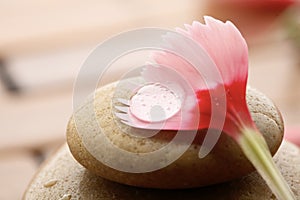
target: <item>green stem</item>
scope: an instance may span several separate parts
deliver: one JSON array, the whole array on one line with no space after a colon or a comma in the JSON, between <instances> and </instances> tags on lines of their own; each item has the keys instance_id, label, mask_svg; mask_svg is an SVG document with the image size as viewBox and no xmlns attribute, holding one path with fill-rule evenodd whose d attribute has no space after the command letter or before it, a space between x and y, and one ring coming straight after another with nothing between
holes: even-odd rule
<instances>
[{"instance_id":1,"label":"green stem","mask_svg":"<svg viewBox=\"0 0 300 200\"><path fill-rule=\"evenodd\" d=\"M294 200L295 198L293 193L286 182L276 166L273 160L267 145L262 135L258 131L251 129L242 129L242 134L237 140L242 150L246 156L256 169L258 172L266 182L269 187L279 200Z\"/></svg>"}]
</instances>

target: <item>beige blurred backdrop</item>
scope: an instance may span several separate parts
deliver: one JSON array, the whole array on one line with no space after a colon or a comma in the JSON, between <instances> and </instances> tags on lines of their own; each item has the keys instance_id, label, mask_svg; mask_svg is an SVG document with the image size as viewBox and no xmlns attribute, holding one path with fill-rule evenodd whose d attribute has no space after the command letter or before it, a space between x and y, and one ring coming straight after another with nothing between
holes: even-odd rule
<instances>
[{"instance_id":1,"label":"beige blurred backdrop","mask_svg":"<svg viewBox=\"0 0 300 200\"><path fill-rule=\"evenodd\" d=\"M236 24L248 41L249 47L250 70L249 79L250 84L267 94L278 106L284 117L287 129L296 132L300 129L300 32L299 28L300 20L298 14L299 8L289 3L281 3L271 2L272 6L261 4L256 0L238 3L233 0L214 0L210 1L188 0L143 1L133 0L128 1L114 0L89 0L85 1L63 0L59 1L53 0L37 1L39 0L11 1L0 0L0 174L0 199L20 199L27 185L41 163L45 159L59 146L65 142L65 131L67 122L72 112L72 101L73 83L82 64L92 50L101 42L115 34L135 28L148 27L159 27L172 29L176 27L183 27L183 23L190 23L194 20L203 21L203 15L208 15L225 20L230 19ZM132 66L139 60L132 56L118 63L119 69Z\"/></svg>"}]
</instances>

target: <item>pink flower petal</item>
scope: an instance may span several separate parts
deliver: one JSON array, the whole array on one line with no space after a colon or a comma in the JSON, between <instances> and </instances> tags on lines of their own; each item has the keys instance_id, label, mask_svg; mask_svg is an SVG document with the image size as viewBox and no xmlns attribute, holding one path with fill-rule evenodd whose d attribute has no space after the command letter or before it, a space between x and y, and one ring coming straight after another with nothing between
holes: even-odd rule
<instances>
[{"instance_id":1,"label":"pink flower petal","mask_svg":"<svg viewBox=\"0 0 300 200\"><path fill-rule=\"evenodd\" d=\"M204 48L213 60L218 68L223 78L225 85L229 85L236 81L242 83L244 86L246 82L248 74L248 48L246 43L244 39L240 33L237 29L232 23L228 21L224 23L211 17L204 17L206 25L199 23L201 22L194 21L192 25L184 25L188 30L177 29L177 31L191 38Z\"/></svg>"}]
</instances>

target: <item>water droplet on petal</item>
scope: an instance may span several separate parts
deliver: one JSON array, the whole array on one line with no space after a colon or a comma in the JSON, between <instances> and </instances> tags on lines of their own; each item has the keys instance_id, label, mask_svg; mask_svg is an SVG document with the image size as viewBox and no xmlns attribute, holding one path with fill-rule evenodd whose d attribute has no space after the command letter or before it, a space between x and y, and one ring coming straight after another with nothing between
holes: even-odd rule
<instances>
[{"instance_id":1,"label":"water droplet on petal","mask_svg":"<svg viewBox=\"0 0 300 200\"><path fill-rule=\"evenodd\" d=\"M173 91L167 87L159 83L155 83L153 84L148 84L141 87L137 92L138 96L137 95L133 95L130 102L130 110L133 115L139 119L144 121L151 122L158 122L163 121L170 118L176 114L181 108L181 100L178 95Z\"/></svg>"}]
</instances>

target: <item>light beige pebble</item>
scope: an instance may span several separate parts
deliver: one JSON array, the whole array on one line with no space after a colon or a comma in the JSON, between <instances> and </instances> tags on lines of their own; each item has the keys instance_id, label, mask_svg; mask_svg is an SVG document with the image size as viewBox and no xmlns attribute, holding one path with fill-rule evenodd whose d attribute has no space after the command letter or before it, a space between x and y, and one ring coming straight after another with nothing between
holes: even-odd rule
<instances>
[{"instance_id":1,"label":"light beige pebble","mask_svg":"<svg viewBox=\"0 0 300 200\"><path fill-rule=\"evenodd\" d=\"M44 187L48 188L46 187L51 187L55 185L57 182L57 180L56 179L52 179L48 181L44 184Z\"/></svg>"},{"instance_id":2,"label":"light beige pebble","mask_svg":"<svg viewBox=\"0 0 300 200\"><path fill-rule=\"evenodd\" d=\"M127 134L136 131L136 130L122 124L113 117L111 103L115 94L116 82L96 90L94 105L90 97L76 112L76 124L73 117L68 124L67 135L67 141L70 149L75 159L93 173L110 180L121 183L135 186L151 188L189 188L209 185L235 179L243 176L253 171L253 167L245 157L236 143L229 137L225 134L222 134L214 148L206 157L199 159L198 154L201 142L206 132L202 130L198 133L194 142L185 152L181 157L164 168L154 171L142 173L133 173L116 170L103 164L98 158L104 155L108 156L108 161L113 162L117 162L121 165L125 163L130 163L133 167L141 164L134 159L130 160L123 157L116 151L111 151L105 144L104 136L110 140L113 144L119 148L142 156L146 153L156 151L166 146L176 133L173 131L161 131L155 137L147 138L142 138ZM273 155L280 145L283 137L283 122L279 112L271 101L261 93L254 89L248 88L247 95L247 99L250 111L259 129L265 137ZM167 153L162 155L159 161L162 166L166 165L176 153L184 145L179 143ZM94 106L96 117L103 130L96 128L91 125L92 115L88 110L90 106ZM143 161L142 165L148 166L153 165L153 159ZM120 92L124 92L124 95L130 95L125 91L118 91L118 96ZM84 128L78 135L78 127Z\"/></svg>"},{"instance_id":3,"label":"light beige pebble","mask_svg":"<svg viewBox=\"0 0 300 200\"><path fill-rule=\"evenodd\" d=\"M72 196L69 194L64 194L63 197L62 197L58 200L70 200Z\"/></svg>"},{"instance_id":4,"label":"light beige pebble","mask_svg":"<svg viewBox=\"0 0 300 200\"><path fill-rule=\"evenodd\" d=\"M275 198L261 177L255 172L252 173L240 179L224 183L201 188L173 190L147 189L124 185L109 181L93 174L80 165L71 155L67 145L64 145L54 156L47 161L35 176L24 195L22 200L37 200L59 199L66 194L70 194L72 199L93 200L151 200L155 199L160 200L179 200L183 199L190 200L206 199L225 200L248 200L252 199L259 200L274 200ZM296 195L296 199L300 199L300 151L298 147L288 142L284 141L274 158L276 164ZM50 188L45 188L42 184L53 177L57 177L59 180L56 185Z\"/></svg>"}]
</instances>

